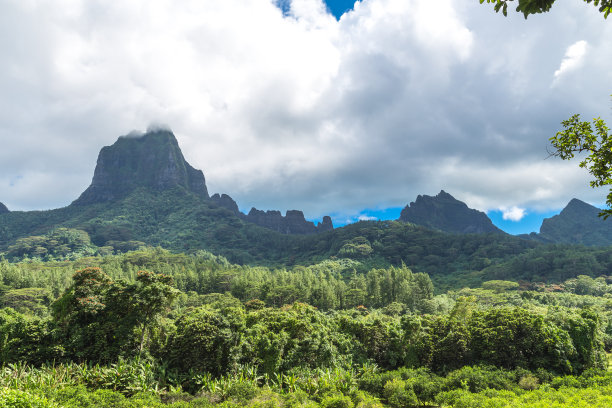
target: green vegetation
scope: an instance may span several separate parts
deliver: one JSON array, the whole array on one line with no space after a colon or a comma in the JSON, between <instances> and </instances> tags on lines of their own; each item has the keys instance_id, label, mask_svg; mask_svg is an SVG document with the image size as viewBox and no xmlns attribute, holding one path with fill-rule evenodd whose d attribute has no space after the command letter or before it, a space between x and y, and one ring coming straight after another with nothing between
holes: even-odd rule
<instances>
[{"instance_id":1,"label":"green vegetation","mask_svg":"<svg viewBox=\"0 0 612 408\"><path fill-rule=\"evenodd\" d=\"M0 261L0 365L0 406L192 407L277 407L542 406L555 400L558 406L609 405L612 374L608 374L607 354L612 348L612 278L583 275L552 283L491 279L476 287L436 294L428 274L414 272L406 266L371 267L367 257L344 257L288 268L234 265L224 258L202 251L189 255L145 248L129 253L42 262L31 258L18 262ZM351 246L365 245L366 234L363 238L346 242ZM539 245L522 255L531 260Z\"/></svg>"},{"instance_id":2,"label":"green vegetation","mask_svg":"<svg viewBox=\"0 0 612 408\"><path fill-rule=\"evenodd\" d=\"M607 355L612 348L612 248L545 244L498 233L453 235L402 222L361 222L328 232L307 236L283 235L241 220L235 214L180 188L154 192L140 187L116 202L75 205L52 211L25 213L15 212L0 214L0 406L115 407L292 407L543 406L539 401L557 401L559 406L578 406L586 399L595 406L608 404L611 386Z\"/></svg>"},{"instance_id":3,"label":"green vegetation","mask_svg":"<svg viewBox=\"0 0 612 408\"><path fill-rule=\"evenodd\" d=\"M556 0L517 0L518 5L515 11L523 13L523 14L526 19L529 15L541 13L550 11L555 1ZM598 8L605 18L612 12L612 1L608 0L582 0L586 3L592 4ZM496 12L502 11L505 16L507 16L508 3L515 0L479 0L481 4L485 2L490 3L494 3L494 8Z\"/></svg>"},{"instance_id":4,"label":"green vegetation","mask_svg":"<svg viewBox=\"0 0 612 408\"><path fill-rule=\"evenodd\" d=\"M579 166L587 169L594 179L590 182L592 188L612 185L612 155L611 151L612 139L609 128L601 118L593 119L593 124L580 120L580 115L573 115L571 118L562 122L564 129L550 139L553 149L552 155L567 160L574 158L576 154L587 153L586 157L582 159ZM612 188L608 194L606 202L608 207L612 207ZM612 208L602 211L600 215L606 218L612 214ZM607 6L606 17L610 12L610 2Z\"/></svg>"},{"instance_id":5,"label":"green vegetation","mask_svg":"<svg viewBox=\"0 0 612 408\"><path fill-rule=\"evenodd\" d=\"M578 245L546 244L502 234L449 234L398 221L361 222L323 233L305 236L284 235L242 220L230 211L179 188L156 192L141 188L117 202L70 206L55 210L39 212L11 212L0 215L0 253L10 262L28 261L32 263L47 262L55 269L65 261L71 262L72 272L79 268L79 258L94 257L108 259L125 252L153 246L158 246L177 252L192 255L204 250L220 255L234 264L266 267L272 270L290 269L300 266L309 267L327 262L347 261L352 264L345 273L365 274L370 270L406 266L414 272L429 274L439 293L465 286L479 286L482 282L495 279L558 282L580 275L598 276L602 274L612 274L612 250L608 247L585 247ZM30 285L52 289L55 296L59 295L57 286ZM66 281L59 286L64 289Z\"/></svg>"}]
</instances>

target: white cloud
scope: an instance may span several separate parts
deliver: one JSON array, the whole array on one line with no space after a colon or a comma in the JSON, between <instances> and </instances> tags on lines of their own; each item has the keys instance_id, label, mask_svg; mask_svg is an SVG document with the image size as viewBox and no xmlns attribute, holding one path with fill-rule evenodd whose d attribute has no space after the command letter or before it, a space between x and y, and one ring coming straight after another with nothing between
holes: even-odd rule
<instances>
[{"instance_id":1,"label":"white cloud","mask_svg":"<svg viewBox=\"0 0 612 408\"><path fill-rule=\"evenodd\" d=\"M374 221L378 219L378 218L374 216L370 216L362 214L358 217L359 222L360 221Z\"/></svg>"},{"instance_id":2,"label":"white cloud","mask_svg":"<svg viewBox=\"0 0 612 408\"><path fill-rule=\"evenodd\" d=\"M525 209L514 206L509 208L503 207L500 208L500 211L502 211L502 216L504 220L510 220L516 222L520 221L526 214L526 213Z\"/></svg>"},{"instance_id":3,"label":"white cloud","mask_svg":"<svg viewBox=\"0 0 612 408\"><path fill-rule=\"evenodd\" d=\"M563 59L559 68L554 73L555 80L559 78L566 73L576 69L580 67L586 54L587 50L588 43L584 40L580 40L568 47L566 51Z\"/></svg>"},{"instance_id":4,"label":"white cloud","mask_svg":"<svg viewBox=\"0 0 612 408\"><path fill-rule=\"evenodd\" d=\"M545 159L548 140L572 112L598 117L607 115L612 82L609 57L612 53L612 26L593 8L578 2L555 3L555 13L528 18L501 16L471 0L364 0L338 21L326 12L321 0L293 0L285 17L273 0L215 0L101 2L66 0L61 7L51 3L0 0L0 90L0 200L13 209L53 208L69 204L90 182L99 149L135 129L144 129L150 123L167 123L174 131L189 163L205 172L209 191L230 193L242 208L303 209L309 219L330 213L357 215L365 208L402 207L419 194L436 194L441 188L481 210L513 205L522 208L562 206L573 197L594 201L602 192L589 190L585 173L574 164ZM550 88L550 73L558 70L560 76L582 59L581 75ZM568 62L559 65L559 58L579 37L588 47L588 61L578 47L567 54Z\"/></svg>"}]
</instances>

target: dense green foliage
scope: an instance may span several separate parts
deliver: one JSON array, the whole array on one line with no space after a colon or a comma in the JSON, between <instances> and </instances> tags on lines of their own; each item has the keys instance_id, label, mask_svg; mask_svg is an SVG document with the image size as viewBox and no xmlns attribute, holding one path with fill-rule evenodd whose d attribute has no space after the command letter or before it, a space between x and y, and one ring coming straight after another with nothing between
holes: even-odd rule
<instances>
[{"instance_id":1,"label":"dense green foliage","mask_svg":"<svg viewBox=\"0 0 612 408\"><path fill-rule=\"evenodd\" d=\"M571 118L562 122L564 129L550 139L553 149L552 155L567 160L574 158L576 154L586 153L586 157L581 160L579 167L586 168L593 178L590 184L592 188L612 185L612 139L609 127L601 118L594 119L593 124L580 120L580 115L573 115ZM612 189L610 189L605 203L612 208ZM612 209L602 210L601 214L605 219L612 214ZM610 3L606 1L608 9L606 16L610 11Z\"/></svg>"},{"instance_id":2,"label":"dense green foliage","mask_svg":"<svg viewBox=\"0 0 612 408\"><path fill-rule=\"evenodd\" d=\"M306 236L284 235L241 220L230 211L179 189L153 193L145 189L137 189L127 197L111 204L102 203L38 212L12 212L0 215L0 252L10 262L28 261L52 261L51 269L57 270L62 261L72 261L73 272L85 255L110 259L112 255L149 246L158 246L178 252L194 254L204 249L223 256L234 264L263 266L275 270L341 261L353 263L343 272L365 274L372 269L406 266L415 272L428 273L439 292L468 285L478 287L483 281L501 278L515 280L558 282L581 274L593 276L612 273L612 249L548 245L503 234L448 234L407 223L394 221L374 222L361 222L323 233ZM61 286L30 284L26 286L51 288L55 297L64 288L69 275ZM313 300L303 298L296 299L322 307ZM180 290L195 290L181 287L177 279ZM25 285L13 285L19 289Z\"/></svg>"},{"instance_id":3,"label":"dense green foliage","mask_svg":"<svg viewBox=\"0 0 612 408\"><path fill-rule=\"evenodd\" d=\"M158 248L113 255L44 262L30 259L19 263L0 262L0 301L6 307L0 310L0 361L5 367L0 373L0 403L27 406L151 406L394 407L440 404L451 406L533 404L530 395L573 403L590 388L590 399L606 403L610 377L599 373L606 365L604 350L612 349L612 288L607 277L577 276L558 283L527 283L495 279L484 282L482 288L464 289L437 295L427 274L412 272L407 266L370 267L366 259L338 258L310 265L276 269L236 265L210 253L174 254ZM527 260L533 257L530 252L552 247L535 247L524 253ZM348 242L357 247L366 243L361 239ZM601 249L588 249L595 259ZM570 396L567 386L575 389Z\"/></svg>"},{"instance_id":4,"label":"dense green foliage","mask_svg":"<svg viewBox=\"0 0 612 408\"><path fill-rule=\"evenodd\" d=\"M516 11L522 13L526 19L529 15L541 13L550 11L555 1L556 0L517 0L517 6ZM586 3L591 3L598 8L605 18L612 12L612 1L608 0L582 0ZM508 2L515 0L479 0L481 4L485 2L490 3L494 3L494 8L496 12L502 11L505 16L507 15Z\"/></svg>"},{"instance_id":5,"label":"dense green foliage","mask_svg":"<svg viewBox=\"0 0 612 408\"><path fill-rule=\"evenodd\" d=\"M575 395L583 395L590 386L592 401L605 401L610 379L601 374L597 383L584 384L588 375L606 367L604 350L612 351L612 249L569 245L545 245L505 235L451 235L400 222L363 222L314 236L284 236L243 222L230 212L185 194L177 199L171 212L164 192L154 197L143 190L129 196L116 206L69 207L35 215L42 220L36 235L18 236L31 227L19 213L4 214L0 226L15 235L3 242L4 258L0 260L0 308L0 406L146 406L397 407L439 404L451 406L531 404L528 395L573 400L563 387L573 387ZM209 247L227 257L200 250ZM153 244L189 253L174 253Z\"/></svg>"}]
</instances>

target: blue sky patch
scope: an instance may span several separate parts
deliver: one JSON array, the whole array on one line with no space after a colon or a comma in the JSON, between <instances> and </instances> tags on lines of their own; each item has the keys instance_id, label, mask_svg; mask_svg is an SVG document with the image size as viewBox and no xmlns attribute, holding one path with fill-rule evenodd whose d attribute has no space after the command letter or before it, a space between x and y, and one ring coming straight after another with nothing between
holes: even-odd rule
<instances>
[{"instance_id":1,"label":"blue sky patch","mask_svg":"<svg viewBox=\"0 0 612 408\"><path fill-rule=\"evenodd\" d=\"M558 214L560 210L544 212L533 212L527 209L523 218L519 221L505 220L503 217L503 212L499 210L491 211L487 212L488 217L492 220L493 224L502 230L512 235L523 234L527 234L531 232L539 232L540 227L544 218L549 218Z\"/></svg>"},{"instance_id":2,"label":"blue sky patch","mask_svg":"<svg viewBox=\"0 0 612 408\"><path fill-rule=\"evenodd\" d=\"M352 10L356 0L325 0L325 2L332 15L334 15L338 20L346 12Z\"/></svg>"},{"instance_id":3,"label":"blue sky patch","mask_svg":"<svg viewBox=\"0 0 612 408\"><path fill-rule=\"evenodd\" d=\"M352 10L355 2L361 0L324 0L331 14L335 16L338 20L346 12ZM282 10L284 15L288 15L290 8L291 0L276 0L277 6Z\"/></svg>"}]
</instances>

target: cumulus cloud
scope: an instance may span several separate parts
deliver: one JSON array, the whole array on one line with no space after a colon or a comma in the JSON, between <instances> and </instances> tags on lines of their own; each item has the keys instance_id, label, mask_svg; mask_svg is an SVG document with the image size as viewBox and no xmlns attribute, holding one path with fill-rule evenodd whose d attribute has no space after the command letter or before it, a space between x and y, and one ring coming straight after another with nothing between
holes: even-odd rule
<instances>
[{"instance_id":1,"label":"cumulus cloud","mask_svg":"<svg viewBox=\"0 0 612 408\"><path fill-rule=\"evenodd\" d=\"M526 214L525 209L514 206L509 208L505 207L501 207L499 211L502 211L502 217L504 220L508 220L516 222L520 221Z\"/></svg>"},{"instance_id":2,"label":"cumulus cloud","mask_svg":"<svg viewBox=\"0 0 612 408\"><path fill-rule=\"evenodd\" d=\"M566 51L563 59L559 68L554 73L555 80L559 78L566 73L576 69L582 64L584 58L587 51L588 44L585 40L580 40L568 47Z\"/></svg>"},{"instance_id":3,"label":"cumulus cloud","mask_svg":"<svg viewBox=\"0 0 612 408\"><path fill-rule=\"evenodd\" d=\"M204 171L210 191L229 193L242 208L303 209L310 219L335 212L339 219L358 219L364 208L402 207L420 194L435 194L442 188L477 209L515 208L558 208L575 196L594 202L604 193L588 189L588 178L576 164L545 159L548 140L571 113L606 117L612 85L609 57L612 53L612 28L595 9L576 1L555 4L554 13L524 19L519 15L505 18L471 0L363 0L338 20L328 14L322 0L242 0L169 2L158 0L101 3L82 0L62 1L62 7L47 2L0 1L0 50L4 58L0 68L0 142L0 200L13 209L42 209L68 205L90 182L99 149L132 129L143 129L150 122L170 124L189 163ZM562 79L575 63L582 60L581 73L550 88L551 71ZM566 46L581 43L588 44L588 53Z\"/></svg>"}]
</instances>

